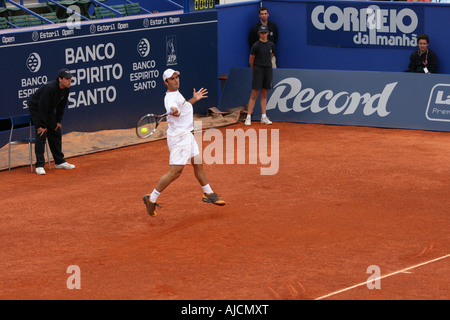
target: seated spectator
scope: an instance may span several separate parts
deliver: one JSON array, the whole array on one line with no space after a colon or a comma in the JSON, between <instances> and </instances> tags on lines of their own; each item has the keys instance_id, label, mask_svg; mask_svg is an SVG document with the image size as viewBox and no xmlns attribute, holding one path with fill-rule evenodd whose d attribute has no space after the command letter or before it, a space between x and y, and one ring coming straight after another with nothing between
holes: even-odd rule
<instances>
[{"instance_id":1,"label":"seated spectator","mask_svg":"<svg viewBox=\"0 0 450 320\"><path fill-rule=\"evenodd\" d=\"M405 72L425 73L436 73L438 65L438 60L436 54L432 50L428 48L429 42L429 37L425 34L421 34L417 37L417 41L419 49L413 52L410 56L410 62L408 68Z\"/></svg>"}]
</instances>

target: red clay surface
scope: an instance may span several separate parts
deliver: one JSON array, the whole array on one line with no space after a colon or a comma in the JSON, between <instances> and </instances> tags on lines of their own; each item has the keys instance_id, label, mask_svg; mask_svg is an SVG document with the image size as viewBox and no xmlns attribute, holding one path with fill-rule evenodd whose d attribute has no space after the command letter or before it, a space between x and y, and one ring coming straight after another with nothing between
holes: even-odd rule
<instances>
[{"instance_id":1,"label":"red clay surface","mask_svg":"<svg viewBox=\"0 0 450 320\"><path fill-rule=\"evenodd\" d=\"M250 129L244 128L242 124L221 128L221 132L240 128L245 130L279 129L279 170L276 175L260 176L260 164L205 164L211 187L228 203L223 208L201 202L202 191L190 166L186 167L181 177L165 190L159 200L163 206L156 218L148 217L141 196L151 192L160 176L168 170L168 152L165 140L72 158L76 170L47 170L47 176L31 174L28 166L1 172L0 229L0 299L213 299L259 299L315 299L364 282L372 275L366 272L370 265L379 266L382 276L450 254L450 133L343 126L277 123L269 127L255 123ZM381 288L370 290L365 284L330 296L325 299L450 299L450 257L381 279ZM70 275L66 271L70 265L78 265L81 271L81 289L68 290L66 282ZM204 149L211 142L203 142Z\"/></svg>"}]
</instances>

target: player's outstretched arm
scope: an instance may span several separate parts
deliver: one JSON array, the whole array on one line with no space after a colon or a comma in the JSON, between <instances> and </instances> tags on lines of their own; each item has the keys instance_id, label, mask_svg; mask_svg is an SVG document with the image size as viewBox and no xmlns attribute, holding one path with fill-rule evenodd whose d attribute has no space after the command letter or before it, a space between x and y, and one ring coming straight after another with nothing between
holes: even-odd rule
<instances>
[{"instance_id":1,"label":"player's outstretched arm","mask_svg":"<svg viewBox=\"0 0 450 320\"><path fill-rule=\"evenodd\" d=\"M194 87L193 92L193 97L187 102L191 102L189 103L193 104L202 99L209 97L207 96L208 92L207 89L203 88L202 88L197 91L196 91Z\"/></svg>"}]
</instances>

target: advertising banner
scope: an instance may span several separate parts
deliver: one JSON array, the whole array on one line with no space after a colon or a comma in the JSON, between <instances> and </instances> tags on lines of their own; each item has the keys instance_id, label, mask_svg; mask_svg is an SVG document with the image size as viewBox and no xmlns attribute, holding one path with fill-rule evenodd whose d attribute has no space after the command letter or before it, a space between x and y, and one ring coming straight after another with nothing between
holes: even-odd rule
<instances>
[{"instance_id":1,"label":"advertising banner","mask_svg":"<svg viewBox=\"0 0 450 320\"><path fill-rule=\"evenodd\" d=\"M217 15L215 11L201 13L165 15L161 14L137 16L117 19L94 20L71 28L65 25L45 26L38 29L28 29L0 34L0 55L2 59L2 71L0 75L0 84L2 92L2 105L0 109L0 117L27 113L27 102L32 93L44 84L56 78L57 71L62 68L68 68L73 74L70 94L63 121L64 134L73 131L93 131L133 127L141 116L147 113L161 113L165 111L163 102L166 89L162 79L162 74L166 68L172 68L181 72L181 83L180 92L188 99L192 96L193 88L198 89L204 87L208 89L208 98L198 102L194 107L195 113L204 114L209 107L217 105L218 94L217 67Z\"/></svg>"},{"instance_id":2,"label":"advertising banner","mask_svg":"<svg viewBox=\"0 0 450 320\"><path fill-rule=\"evenodd\" d=\"M409 49L417 47L417 36L424 32L424 10L423 6L406 7L402 5L387 5L377 2L347 2L312 2L307 4L307 44L321 46L385 48Z\"/></svg>"},{"instance_id":3,"label":"advertising banner","mask_svg":"<svg viewBox=\"0 0 450 320\"><path fill-rule=\"evenodd\" d=\"M268 92L267 113L271 120L277 121L366 126L394 128L433 130L438 131L450 131L450 75L398 73L346 71L274 69L273 89ZM219 106L221 110L247 105L251 90L252 71L248 68L232 69L226 83ZM259 98L255 105L254 120L259 120L260 109Z\"/></svg>"}]
</instances>

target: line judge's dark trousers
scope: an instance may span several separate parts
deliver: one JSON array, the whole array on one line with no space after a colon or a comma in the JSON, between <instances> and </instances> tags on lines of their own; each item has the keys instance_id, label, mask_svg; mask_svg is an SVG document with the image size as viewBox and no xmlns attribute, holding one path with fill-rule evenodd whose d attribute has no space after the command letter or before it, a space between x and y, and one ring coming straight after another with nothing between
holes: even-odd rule
<instances>
[{"instance_id":1,"label":"line judge's dark trousers","mask_svg":"<svg viewBox=\"0 0 450 320\"><path fill-rule=\"evenodd\" d=\"M41 136L37 133L38 126L35 126L35 135L36 139L35 143L36 167L44 167L45 163L45 146L46 140L47 140L56 165L65 162L64 155L62 152L62 135L60 129L56 130L55 129L57 125L56 118L55 114L51 114L48 119L47 127L47 131ZM37 116L32 113L31 112L31 116L33 124L38 122L33 120Z\"/></svg>"}]
</instances>

